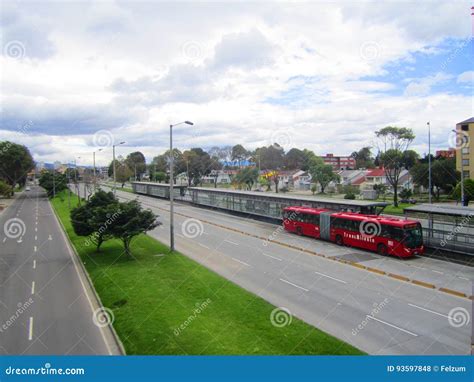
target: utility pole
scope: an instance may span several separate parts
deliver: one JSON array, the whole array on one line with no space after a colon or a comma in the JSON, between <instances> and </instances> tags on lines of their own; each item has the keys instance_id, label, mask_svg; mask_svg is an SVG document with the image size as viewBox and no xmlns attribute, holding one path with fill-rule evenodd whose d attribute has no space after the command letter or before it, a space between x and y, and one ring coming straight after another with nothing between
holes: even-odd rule
<instances>
[{"instance_id":1,"label":"utility pole","mask_svg":"<svg viewBox=\"0 0 474 382\"><path fill-rule=\"evenodd\" d=\"M193 123L189 121L185 121L174 125L170 124L170 188L169 186L170 198L170 252L174 252L175 248L174 241L174 196L173 184L174 182L173 171L173 158L174 160L173 150L172 131L173 127L178 125L183 124L193 125Z\"/></svg>"},{"instance_id":2,"label":"utility pole","mask_svg":"<svg viewBox=\"0 0 474 382\"><path fill-rule=\"evenodd\" d=\"M430 122L427 122L428 130L428 139L429 151L428 155L429 173L429 204L433 203L432 202L432 177L431 158L431 139Z\"/></svg>"}]
</instances>

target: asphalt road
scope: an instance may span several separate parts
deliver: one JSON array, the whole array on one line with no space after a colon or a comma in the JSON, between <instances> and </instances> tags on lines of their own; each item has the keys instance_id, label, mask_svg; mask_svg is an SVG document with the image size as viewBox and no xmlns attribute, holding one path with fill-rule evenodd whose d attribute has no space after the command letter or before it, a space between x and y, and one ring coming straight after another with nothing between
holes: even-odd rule
<instances>
[{"instance_id":1,"label":"asphalt road","mask_svg":"<svg viewBox=\"0 0 474 382\"><path fill-rule=\"evenodd\" d=\"M397 259L381 258L368 252L338 247L333 244L299 237L282 232L277 226L184 204L176 204L175 212L176 248L184 254L277 306L287 308L295 316L372 354L471 354L472 301L393 279L253 237L225 228L228 227L255 234L277 235L278 240L295 241L319 252L335 256L351 256L362 261L376 262L401 271L419 272L438 278L436 282L453 283L458 287L472 287L473 268L432 259L416 259L412 264ZM140 195L141 204L159 214L163 225L149 233L164 243L169 243L169 218L168 213L169 201ZM117 196L124 200L133 199L137 196L126 192L117 191ZM424 269L416 268L421 261ZM218 223L220 227L206 222Z\"/></svg>"},{"instance_id":2,"label":"asphalt road","mask_svg":"<svg viewBox=\"0 0 474 382\"><path fill-rule=\"evenodd\" d=\"M97 302L94 298L60 227L48 200L39 187L32 186L30 191L23 192L6 211L0 214L0 354L29 355L87 355L98 354L103 355L120 354L108 326L102 326L108 322L102 320L105 316L99 314Z\"/></svg>"}]
</instances>

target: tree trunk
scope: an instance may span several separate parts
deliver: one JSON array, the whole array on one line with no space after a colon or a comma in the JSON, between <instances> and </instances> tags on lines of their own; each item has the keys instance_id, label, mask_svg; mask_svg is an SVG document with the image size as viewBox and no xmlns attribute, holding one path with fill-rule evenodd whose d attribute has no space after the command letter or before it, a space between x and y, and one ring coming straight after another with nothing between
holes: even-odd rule
<instances>
[{"instance_id":1,"label":"tree trunk","mask_svg":"<svg viewBox=\"0 0 474 382\"><path fill-rule=\"evenodd\" d=\"M394 186L394 206L397 207L398 207L398 187L396 186Z\"/></svg>"},{"instance_id":2,"label":"tree trunk","mask_svg":"<svg viewBox=\"0 0 474 382\"><path fill-rule=\"evenodd\" d=\"M125 253L128 258L131 258L130 243L131 239L129 238L123 238L122 241L123 241L124 249Z\"/></svg>"}]
</instances>

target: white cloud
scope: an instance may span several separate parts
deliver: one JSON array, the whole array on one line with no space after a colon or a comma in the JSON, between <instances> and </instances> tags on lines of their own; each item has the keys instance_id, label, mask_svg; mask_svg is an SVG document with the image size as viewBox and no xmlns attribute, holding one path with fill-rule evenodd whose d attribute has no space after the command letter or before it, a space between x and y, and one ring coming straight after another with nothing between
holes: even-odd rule
<instances>
[{"instance_id":1,"label":"white cloud","mask_svg":"<svg viewBox=\"0 0 474 382\"><path fill-rule=\"evenodd\" d=\"M352 5L345 3L151 3L103 1L82 3L18 3L2 15L3 47L10 40L24 41L27 47L23 59L1 56L2 76L2 107L0 127L0 139L8 138L22 121L31 120L33 129L28 139L22 139L41 160L61 160L75 154L90 158L93 133L104 128L129 145L119 150L143 150L149 159L167 146L167 125L185 119L194 120L195 128L176 131L176 144L181 147L226 145L240 142L251 148L268 143L276 130L291 130L293 145L313 149L319 152L349 153L371 140L374 130L389 124L400 124L420 130L435 113L440 136L472 109L469 97L431 94L435 85L452 80L446 73L430 74L422 78L411 79L405 90L405 96L396 95L397 85L385 80L368 80L368 76L388 74L387 64L411 60L410 70L417 66L413 53L439 54L438 42L448 37L467 37L471 30L464 20L465 6L458 3L359 3ZM103 152L98 157L98 163L108 161L111 153ZM462 73L457 79L460 83L473 75ZM423 148L426 140L421 136L417 146Z\"/></svg>"},{"instance_id":2,"label":"white cloud","mask_svg":"<svg viewBox=\"0 0 474 382\"><path fill-rule=\"evenodd\" d=\"M457 83L467 83L472 85L474 82L474 71L468 71L461 73L457 78Z\"/></svg>"}]
</instances>

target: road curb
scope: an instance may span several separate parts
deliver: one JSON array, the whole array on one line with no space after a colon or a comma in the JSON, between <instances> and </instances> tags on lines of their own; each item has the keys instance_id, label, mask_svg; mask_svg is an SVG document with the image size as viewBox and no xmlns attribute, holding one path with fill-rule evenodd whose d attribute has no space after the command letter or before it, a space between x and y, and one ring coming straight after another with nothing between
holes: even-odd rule
<instances>
[{"instance_id":1,"label":"road curb","mask_svg":"<svg viewBox=\"0 0 474 382\"><path fill-rule=\"evenodd\" d=\"M466 298L470 300L474 300L474 296L469 296L462 292L442 287L437 287L436 285L418 280L409 278L404 276L392 273L388 273L382 270L376 268L368 267L358 263L324 255L313 251L290 244L281 242L276 240L269 240L269 239L258 235L252 234L233 228L228 227L205 220L199 219L201 221L211 225L252 237L283 246L326 259L348 265L370 272L375 273L381 276L386 276L395 279L399 281L408 283L429 289L436 290L440 292L463 298ZM175 211L175 214L188 218L192 218L192 217ZM160 207L154 207L168 212L170 211Z\"/></svg>"},{"instance_id":2,"label":"road curb","mask_svg":"<svg viewBox=\"0 0 474 382\"><path fill-rule=\"evenodd\" d=\"M90 290L92 293L96 303L99 308L105 308L103 304L83 263L63 224L50 200L48 199L50 206L54 213L55 218L62 230L67 242L69 248L75 256L76 262L79 266L83 276L86 280ZM120 353L119 355L126 355L125 349L113 325L108 325L111 334L116 346Z\"/></svg>"}]
</instances>

